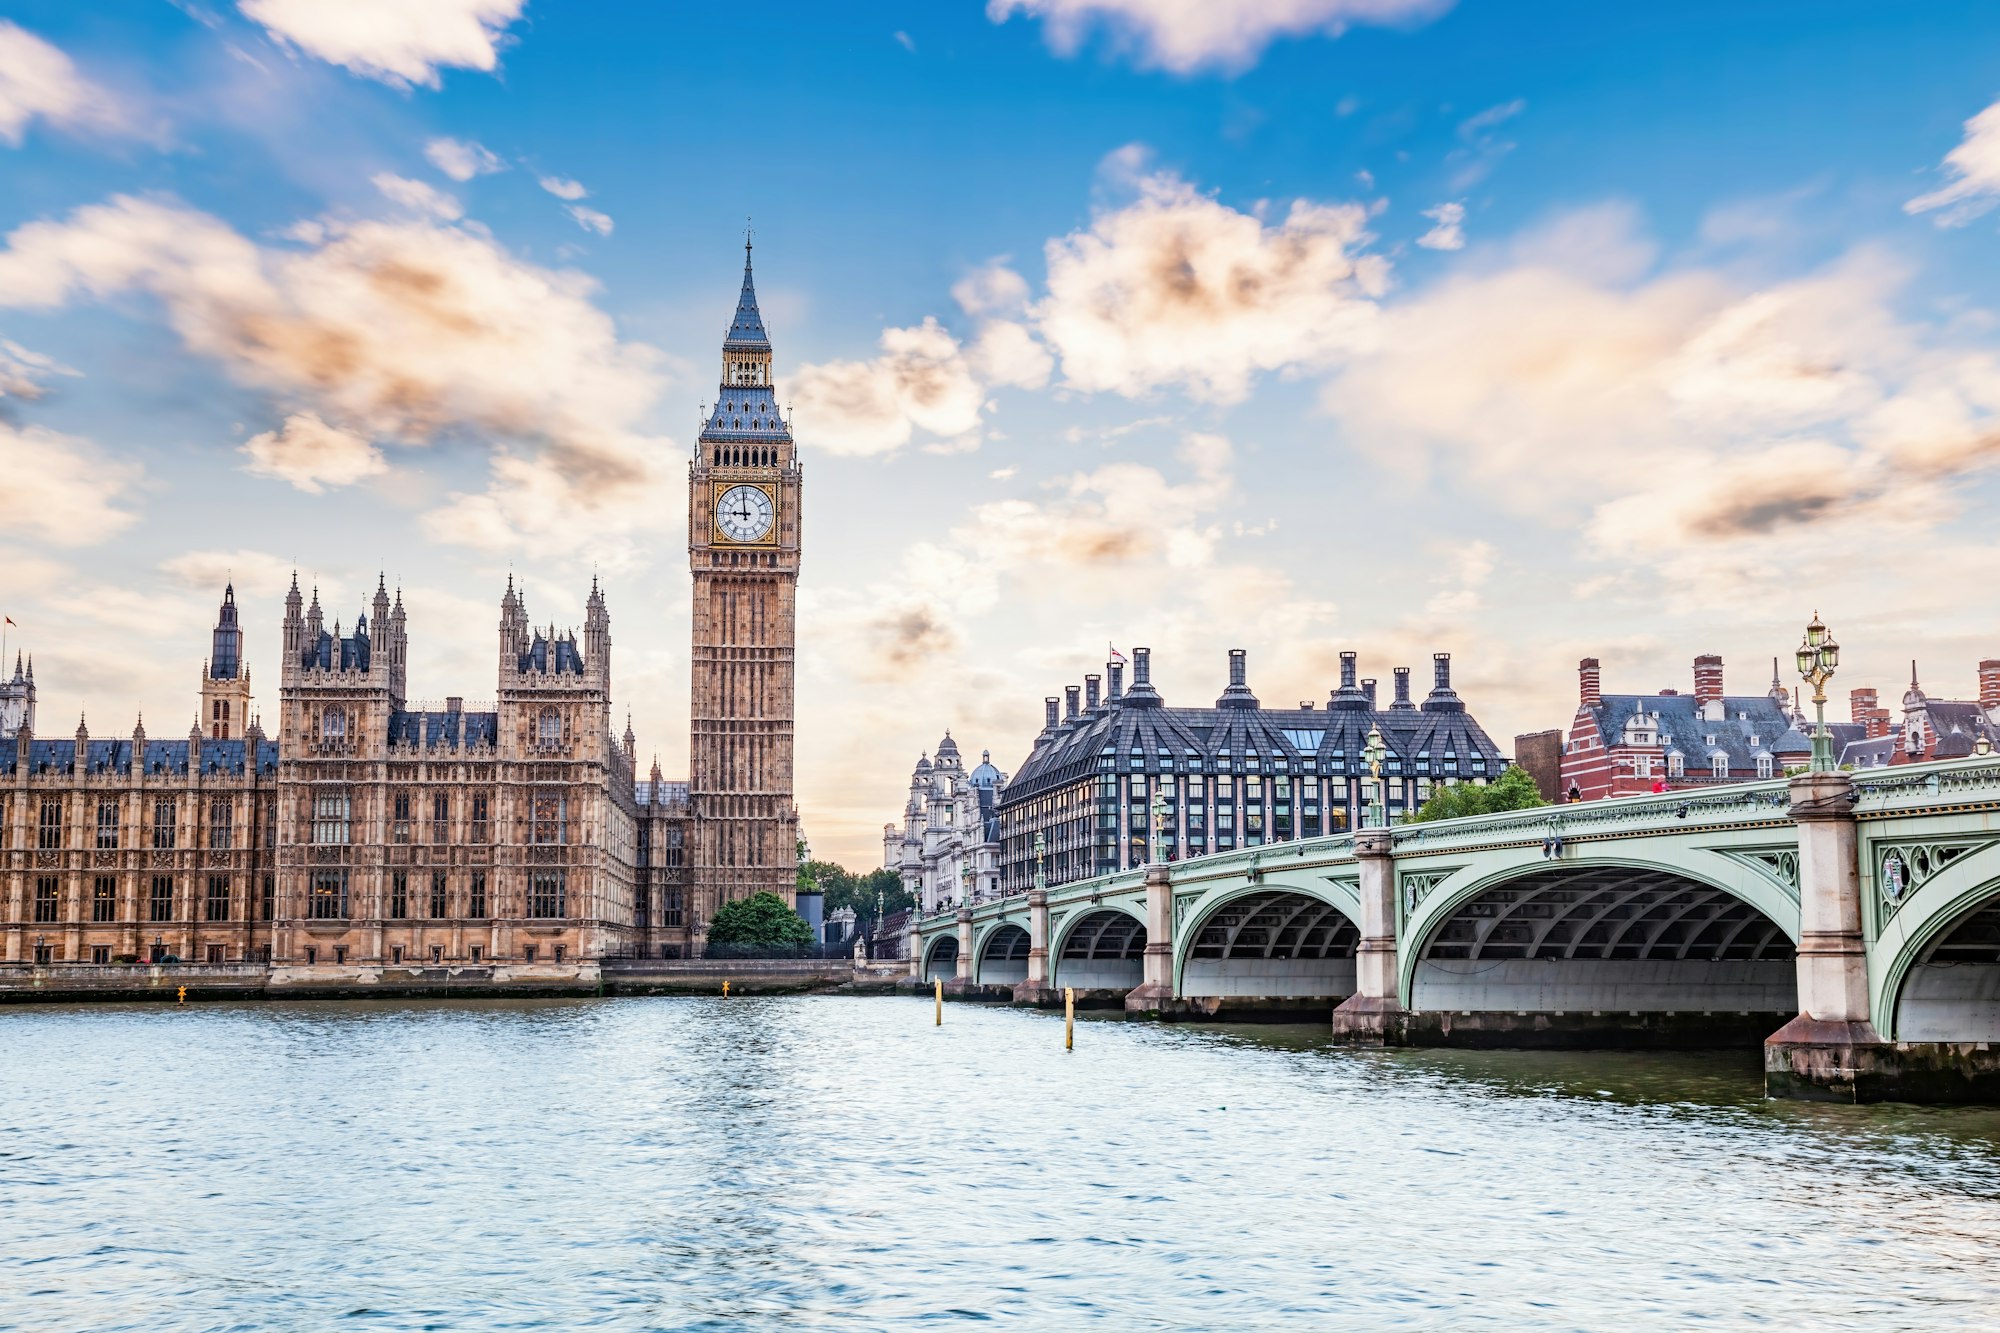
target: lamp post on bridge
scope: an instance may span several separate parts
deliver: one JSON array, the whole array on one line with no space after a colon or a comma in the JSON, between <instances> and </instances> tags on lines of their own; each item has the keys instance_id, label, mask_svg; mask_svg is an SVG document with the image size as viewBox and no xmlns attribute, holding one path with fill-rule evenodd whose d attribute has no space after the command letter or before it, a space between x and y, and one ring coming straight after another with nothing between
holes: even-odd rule
<instances>
[{"instance_id":1,"label":"lamp post on bridge","mask_svg":"<svg viewBox=\"0 0 2000 1333\"><path fill-rule=\"evenodd\" d=\"M1039 831L1034 835L1033 848L1034 865L1033 874L1033 889L1046 890L1045 863L1045 854L1046 846L1043 833Z\"/></svg>"},{"instance_id":2,"label":"lamp post on bridge","mask_svg":"<svg viewBox=\"0 0 2000 1333\"><path fill-rule=\"evenodd\" d=\"M1836 766L1831 744L1831 735L1824 718L1824 707L1827 697L1825 687L1834 675L1838 660L1839 647L1815 611L1796 654L1797 667L1802 678L1812 686L1816 717L1811 762L1812 772L1833 772Z\"/></svg>"},{"instance_id":3,"label":"lamp post on bridge","mask_svg":"<svg viewBox=\"0 0 2000 1333\"><path fill-rule=\"evenodd\" d=\"M1164 841L1167 813L1167 800L1163 786L1155 790L1150 810L1151 820L1152 863L1157 864L1164 863L1166 859Z\"/></svg>"},{"instance_id":4,"label":"lamp post on bridge","mask_svg":"<svg viewBox=\"0 0 2000 1333\"><path fill-rule=\"evenodd\" d=\"M1375 786L1379 826L1385 828L1389 826L1386 785L1383 775L1383 767L1387 757L1387 749L1378 725L1371 725L1361 756L1368 766Z\"/></svg>"}]
</instances>

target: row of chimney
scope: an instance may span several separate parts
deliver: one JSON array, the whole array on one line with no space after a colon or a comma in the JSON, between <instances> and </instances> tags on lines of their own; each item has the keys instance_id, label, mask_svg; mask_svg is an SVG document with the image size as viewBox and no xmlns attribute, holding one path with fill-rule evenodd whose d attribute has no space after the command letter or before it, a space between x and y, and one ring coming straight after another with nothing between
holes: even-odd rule
<instances>
[{"instance_id":1,"label":"row of chimney","mask_svg":"<svg viewBox=\"0 0 2000 1333\"><path fill-rule=\"evenodd\" d=\"M1160 707L1164 701L1150 682L1150 648L1133 649L1131 689L1124 688L1124 663L1116 659L1107 663L1108 693L1100 693L1106 677L1086 675L1081 686L1067 686L1063 696L1045 697L1045 724L1039 742L1114 703L1127 707ZM1358 679L1358 653L1344 650L1340 655L1341 685L1330 693L1326 706L1328 712L1346 709L1373 710L1377 707L1377 679ZM1219 709L1255 709L1262 706L1247 682L1247 651L1239 648L1228 651L1228 683L1214 706ZM1427 711L1463 711L1463 706L1451 686L1450 653L1433 654L1434 686L1421 707ZM1394 668L1394 698L1390 711L1419 711L1410 690L1411 667ZM1304 699L1298 706L1301 711L1314 711L1317 702Z\"/></svg>"},{"instance_id":2,"label":"row of chimney","mask_svg":"<svg viewBox=\"0 0 2000 1333\"><path fill-rule=\"evenodd\" d=\"M1850 690L1850 712L1853 723L1863 726L1865 737L1872 739L1887 735L1891 728L1891 714L1887 708L1880 706L1878 690L1872 686ZM1712 704L1719 708L1724 696L1723 663L1720 655L1704 654L1693 659L1694 691L1697 706L1705 710ZM1978 706L1987 711L2000 710L2000 659L1984 659L1978 665ZM1579 663L1579 696L1583 707L1596 707L1602 704L1600 661L1595 658L1584 658ZM1782 693L1782 686L1777 684L1774 671L1774 693ZM1662 694L1672 695L1676 691L1668 690Z\"/></svg>"}]
</instances>

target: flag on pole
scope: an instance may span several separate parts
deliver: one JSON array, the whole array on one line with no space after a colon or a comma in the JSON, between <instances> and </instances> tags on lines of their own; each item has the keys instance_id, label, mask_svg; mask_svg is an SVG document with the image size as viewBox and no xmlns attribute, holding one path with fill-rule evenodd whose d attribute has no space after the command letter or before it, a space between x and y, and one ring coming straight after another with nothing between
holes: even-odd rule
<instances>
[{"instance_id":1,"label":"flag on pole","mask_svg":"<svg viewBox=\"0 0 2000 1333\"><path fill-rule=\"evenodd\" d=\"M1123 663L1127 660L1125 655L1114 647L1108 644L1109 659Z\"/></svg>"},{"instance_id":2,"label":"flag on pole","mask_svg":"<svg viewBox=\"0 0 2000 1333\"><path fill-rule=\"evenodd\" d=\"M11 617L5 617L5 624L9 626L14 626L15 622L11 621Z\"/></svg>"}]
</instances>

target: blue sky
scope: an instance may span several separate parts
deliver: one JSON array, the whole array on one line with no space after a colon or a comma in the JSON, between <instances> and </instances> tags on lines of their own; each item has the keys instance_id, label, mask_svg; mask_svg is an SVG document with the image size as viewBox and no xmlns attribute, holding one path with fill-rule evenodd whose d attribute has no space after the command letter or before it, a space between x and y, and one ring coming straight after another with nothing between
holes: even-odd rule
<instances>
[{"instance_id":1,"label":"blue sky","mask_svg":"<svg viewBox=\"0 0 2000 1333\"><path fill-rule=\"evenodd\" d=\"M1462 692L1498 737L1567 721L1577 656L1604 657L1610 688L1687 687L1692 655L1722 652L1734 689L1756 690L1817 608L1849 647L1841 682L1899 689L1914 654L1935 691L1965 695L1978 658L1998 654L1990 462L2000 387L1992 204L1999 186L2000 12L1979 5L1504 5L1477 0L1036 0L738 8L507 0L112 0L87 6L28 0L0 21L0 516L1 604L37 658L44 730L189 721L219 578L237 577L262 701L274 704L280 594L295 565L346 621L385 569L411 604L413 694L487 696L498 595L511 569L538 620L575 623L593 570L610 594L618 694L669 774L685 767L687 607L682 486L697 407L712 398L746 215L755 216L759 286L808 465L799 780L805 827L820 849L865 862L917 755L945 729L1014 768L1050 695L1101 663L1105 643L1150 645L1170 701L1211 698L1237 645L1267 701L1324 697L1343 647L1376 676L1452 651Z\"/></svg>"}]
</instances>

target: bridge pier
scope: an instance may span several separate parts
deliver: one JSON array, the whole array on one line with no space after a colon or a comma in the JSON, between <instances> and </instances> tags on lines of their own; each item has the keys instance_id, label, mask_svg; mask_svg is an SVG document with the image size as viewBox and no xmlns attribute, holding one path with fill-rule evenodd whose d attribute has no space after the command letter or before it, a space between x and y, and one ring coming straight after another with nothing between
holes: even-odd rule
<instances>
[{"instance_id":1,"label":"bridge pier","mask_svg":"<svg viewBox=\"0 0 2000 1333\"><path fill-rule=\"evenodd\" d=\"M1051 986L1049 980L1049 934L1050 918L1047 889L1035 887L1027 893L1029 946L1026 977L1012 988L1012 1004L1036 1007L1053 1007L1060 1005L1061 997Z\"/></svg>"},{"instance_id":2,"label":"bridge pier","mask_svg":"<svg viewBox=\"0 0 2000 1333\"><path fill-rule=\"evenodd\" d=\"M1145 899L1147 942L1142 955L1143 979L1141 985L1127 993L1123 1005L1128 1015L1157 1016L1174 1009L1172 914L1173 891L1169 866L1163 862L1155 862L1147 866L1145 877Z\"/></svg>"},{"instance_id":3,"label":"bridge pier","mask_svg":"<svg viewBox=\"0 0 2000 1333\"><path fill-rule=\"evenodd\" d=\"M1364 1046L1404 1045L1409 1017L1398 991L1398 954L1394 862L1390 829L1368 829L1356 833L1354 847L1359 873L1361 928L1356 953L1356 992L1333 1010L1332 1036L1335 1043Z\"/></svg>"},{"instance_id":4,"label":"bridge pier","mask_svg":"<svg viewBox=\"0 0 2000 1333\"><path fill-rule=\"evenodd\" d=\"M1797 825L1801 928L1796 958L1800 1014L1765 1041L1765 1082L1767 1096L1846 1102L1897 1099L1904 1062L1896 1046L1883 1041L1872 1022L1869 1004L1868 952L1862 924L1858 824L1853 811L1855 792L1849 773L1815 771L1790 780L1791 816Z\"/></svg>"}]
</instances>

